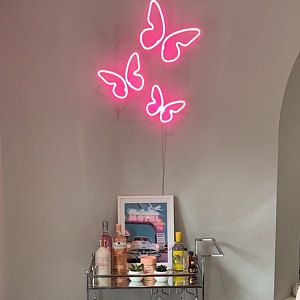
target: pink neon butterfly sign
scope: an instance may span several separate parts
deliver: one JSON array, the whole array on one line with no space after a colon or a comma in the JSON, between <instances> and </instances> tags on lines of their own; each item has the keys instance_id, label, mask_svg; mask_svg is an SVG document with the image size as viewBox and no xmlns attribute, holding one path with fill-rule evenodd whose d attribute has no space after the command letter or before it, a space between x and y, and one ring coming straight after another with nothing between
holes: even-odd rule
<instances>
[{"instance_id":1,"label":"pink neon butterfly sign","mask_svg":"<svg viewBox=\"0 0 300 300\"><path fill-rule=\"evenodd\" d=\"M149 5L147 17L147 22L149 26L142 30L140 34L140 43L145 50L150 50L156 47L161 44L161 57L164 62L168 63L172 63L176 61L180 58L181 54L182 48L187 47L191 44L197 39L201 36L201 30L198 28L187 28L176 31L166 36L166 28L165 19L161 8L159 4L156 0L151 0Z\"/></svg>"},{"instance_id":2,"label":"pink neon butterfly sign","mask_svg":"<svg viewBox=\"0 0 300 300\"><path fill-rule=\"evenodd\" d=\"M163 94L159 85L153 85L151 92L151 101L147 104L146 109L147 114L152 117L159 115L160 122L163 123L168 123L173 120L174 114L176 114L183 110L187 103L183 100L176 100L165 104L165 102Z\"/></svg>"},{"instance_id":3,"label":"pink neon butterfly sign","mask_svg":"<svg viewBox=\"0 0 300 300\"><path fill-rule=\"evenodd\" d=\"M128 87L136 91L140 91L143 89L145 82L143 75L140 72L141 67L139 53L135 52L131 54L126 65L124 78L118 73L111 71L102 69L98 71L98 75L103 82L107 85L112 87L112 92L115 97L119 99L125 99L128 95L129 91Z\"/></svg>"},{"instance_id":4,"label":"pink neon butterfly sign","mask_svg":"<svg viewBox=\"0 0 300 300\"><path fill-rule=\"evenodd\" d=\"M150 0L147 15L147 26L140 32L139 39L141 45L145 50L149 51L159 46L162 61L166 63L173 63L180 59L183 49L189 46L201 36L201 30L198 28L186 28L167 34L165 18L162 10L157 0ZM114 97L118 99L123 100L127 98L130 90L138 91L142 91L145 85L145 80L141 70L140 56L137 52L133 52L130 56L126 64L124 75L110 70L102 69L97 72L98 77L111 91ZM161 123L164 124L171 122L185 107L187 103L183 100L176 100L165 103L164 95L159 85L156 84L151 87L151 97L146 106L146 112L151 117L158 117Z\"/></svg>"}]
</instances>

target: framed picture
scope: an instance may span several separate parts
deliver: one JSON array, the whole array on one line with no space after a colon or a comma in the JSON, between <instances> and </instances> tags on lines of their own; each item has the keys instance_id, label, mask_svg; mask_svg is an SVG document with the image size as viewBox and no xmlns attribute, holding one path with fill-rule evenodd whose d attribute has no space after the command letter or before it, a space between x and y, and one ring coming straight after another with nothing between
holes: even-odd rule
<instances>
[{"instance_id":1,"label":"framed picture","mask_svg":"<svg viewBox=\"0 0 300 300\"><path fill-rule=\"evenodd\" d=\"M169 269L172 268L172 254L171 248L174 242L174 196L170 195L166 195L162 196L118 196L118 221L122 226L124 233L127 238L128 246L127 263L131 263L138 262L141 256L150 255L155 255L159 264L167 265Z\"/></svg>"}]
</instances>

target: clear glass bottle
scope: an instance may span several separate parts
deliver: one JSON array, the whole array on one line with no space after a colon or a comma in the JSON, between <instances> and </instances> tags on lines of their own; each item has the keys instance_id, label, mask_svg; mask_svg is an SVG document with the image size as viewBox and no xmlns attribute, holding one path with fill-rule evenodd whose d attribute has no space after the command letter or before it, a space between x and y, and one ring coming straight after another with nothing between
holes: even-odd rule
<instances>
[{"instance_id":1,"label":"clear glass bottle","mask_svg":"<svg viewBox=\"0 0 300 300\"><path fill-rule=\"evenodd\" d=\"M123 234L122 236L122 231L121 224L116 224L116 232L113 238L112 244L112 248L113 268L113 273L117 275L125 275L127 270L126 245L126 238Z\"/></svg>"},{"instance_id":2,"label":"clear glass bottle","mask_svg":"<svg viewBox=\"0 0 300 300\"><path fill-rule=\"evenodd\" d=\"M112 245L112 239L110 235L109 237L108 230L108 221L103 221L102 224L102 228L103 230L99 240L99 247L97 251L95 253L95 266L98 267L99 271L97 271L102 273L98 275L110 275L111 273L111 265Z\"/></svg>"},{"instance_id":3,"label":"clear glass bottle","mask_svg":"<svg viewBox=\"0 0 300 300\"><path fill-rule=\"evenodd\" d=\"M99 240L99 247L95 253L95 266L97 271L97 275L111 275L111 268L112 264L111 260L112 256L112 240L108 233L108 221L104 221L103 223L102 221L103 232ZM97 283L98 281L98 285L107 285L110 283L110 279L104 278L98 278Z\"/></svg>"},{"instance_id":4,"label":"clear glass bottle","mask_svg":"<svg viewBox=\"0 0 300 300\"><path fill-rule=\"evenodd\" d=\"M175 235L175 243L173 247L172 248L172 260L173 270L176 271L183 271L184 269L184 260L185 250L186 248L182 241L182 233L180 232L176 232Z\"/></svg>"}]
</instances>

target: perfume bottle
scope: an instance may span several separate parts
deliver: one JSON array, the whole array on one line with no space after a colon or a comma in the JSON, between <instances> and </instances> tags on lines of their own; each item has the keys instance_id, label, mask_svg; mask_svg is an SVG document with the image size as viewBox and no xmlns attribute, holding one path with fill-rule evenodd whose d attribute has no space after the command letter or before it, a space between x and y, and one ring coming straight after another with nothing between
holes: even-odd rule
<instances>
[{"instance_id":1,"label":"perfume bottle","mask_svg":"<svg viewBox=\"0 0 300 300\"><path fill-rule=\"evenodd\" d=\"M116 224L116 232L113 238L112 244L112 248L113 268L113 273L117 275L125 275L126 273L127 268L126 247L127 247L126 242L126 237L122 235L122 231L121 224Z\"/></svg>"}]
</instances>

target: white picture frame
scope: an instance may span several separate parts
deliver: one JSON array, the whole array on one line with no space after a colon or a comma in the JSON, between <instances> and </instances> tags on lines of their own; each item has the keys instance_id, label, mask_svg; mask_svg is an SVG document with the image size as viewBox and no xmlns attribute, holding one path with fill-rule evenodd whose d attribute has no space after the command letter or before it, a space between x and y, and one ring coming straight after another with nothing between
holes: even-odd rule
<instances>
[{"instance_id":1,"label":"white picture frame","mask_svg":"<svg viewBox=\"0 0 300 300\"><path fill-rule=\"evenodd\" d=\"M172 253L171 249L174 243L174 195L161 195L159 196L118 196L118 223L122 225L123 234L125 234L129 244L127 260L128 263L132 263L142 255L157 255L159 265L165 265L170 269L172 269Z\"/></svg>"}]
</instances>

